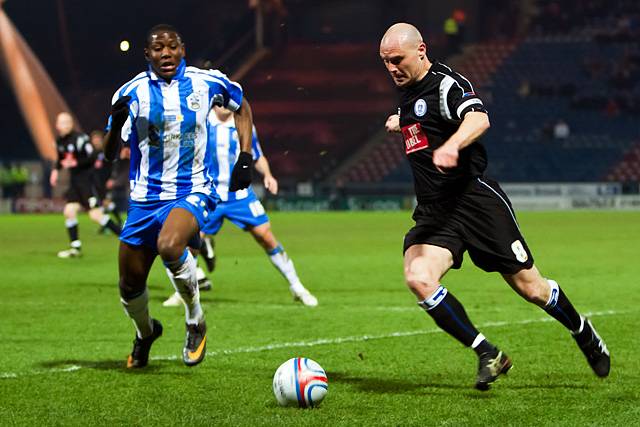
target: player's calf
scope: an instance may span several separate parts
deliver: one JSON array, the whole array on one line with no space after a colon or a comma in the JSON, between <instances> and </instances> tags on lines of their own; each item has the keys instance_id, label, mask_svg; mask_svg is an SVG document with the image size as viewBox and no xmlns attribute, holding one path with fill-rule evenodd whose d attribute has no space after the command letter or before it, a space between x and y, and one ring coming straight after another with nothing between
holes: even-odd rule
<instances>
[{"instance_id":1,"label":"player's calf","mask_svg":"<svg viewBox=\"0 0 640 427\"><path fill-rule=\"evenodd\" d=\"M492 344L477 330L468 317L462 305L442 284L428 297L418 303L434 320L439 327L455 338L465 346L472 348L479 358L479 366L476 383L476 388L483 391L489 389L489 385L497 379L499 375L506 373L512 366L510 359Z\"/></svg>"},{"instance_id":2,"label":"player's calf","mask_svg":"<svg viewBox=\"0 0 640 427\"><path fill-rule=\"evenodd\" d=\"M205 262L208 271L213 272L215 268L216 259L214 250L215 244L214 240L209 236L205 236L201 240L200 254L201 254Z\"/></svg>"}]
</instances>

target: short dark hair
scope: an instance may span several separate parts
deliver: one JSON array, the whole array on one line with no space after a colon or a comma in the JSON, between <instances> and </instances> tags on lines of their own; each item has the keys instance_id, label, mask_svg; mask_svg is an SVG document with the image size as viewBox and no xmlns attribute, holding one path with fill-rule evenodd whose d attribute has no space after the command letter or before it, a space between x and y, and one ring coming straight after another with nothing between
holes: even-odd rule
<instances>
[{"instance_id":1,"label":"short dark hair","mask_svg":"<svg viewBox=\"0 0 640 427\"><path fill-rule=\"evenodd\" d=\"M169 24L157 24L150 29L147 33L146 38L146 43L147 47L150 43L152 38L152 35L163 32L171 32L175 33L182 42L182 37L179 31L173 26Z\"/></svg>"},{"instance_id":2,"label":"short dark hair","mask_svg":"<svg viewBox=\"0 0 640 427\"><path fill-rule=\"evenodd\" d=\"M102 130L94 130L90 133L90 137L98 136L103 137L104 137L105 134L104 133Z\"/></svg>"}]
</instances>

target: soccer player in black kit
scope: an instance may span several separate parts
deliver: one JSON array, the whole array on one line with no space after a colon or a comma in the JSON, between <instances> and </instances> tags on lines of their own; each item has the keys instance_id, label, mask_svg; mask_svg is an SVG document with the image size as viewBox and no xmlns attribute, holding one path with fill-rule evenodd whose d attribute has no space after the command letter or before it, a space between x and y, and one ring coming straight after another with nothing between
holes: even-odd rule
<instances>
[{"instance_id":1,"label":"soccer player in black kit","mask_svg":"<svg viewBox=\"0 0 640 427\"><path fill-rule=\"evenodd\" d=\"M556 282L542 277L535 265L530 251L520 231L509 199L496 182L485 177L483 173L487 165L486 150L477 140L489 127L488 114L472 85L466 78L438 61L431 63L426 54L426 46L419 31L410 24L400 23L390 27L383 37L380 46L380 56L399 91L400 103L398 114L390 115L385 126L388 131L402 133L405 151L412 170L418 204L413 215L416 225L406 234L404 242L404 274L407 285L416 296L421 307L435 320L436 324L467 347L471 347L480 359L475 387L480 390L487 390L492 382L511 368L512 363L509 357L486 339L475 327L468 317L462 305L440 281L450 268L460 268L465 250L475 265L488 272L498 271L510 286L526 300L539 306L565 326L571 333L596 375L603 377L609 375L610 357L607 348L589 320L578 313Z\"/></svg>"},{"instance_id":2,"label":"soccer player in black kit","mask_svg":"<svg viewBox=\"0 0 640 427\"><path fill-rule=\"evenodd\" d=\"M58 159L50 176L50 183L52 187L57 186L59 170L63 168L70 171L70 185L66 193L66 202L64 209L65 224L69 235L70 245L69 249L58 252L58 258L76 258L81 256L81 242L79 238L77 214L81 206L87 210L91 219L98 224L108 227L116 234L120 235L120 228L99 207L97 197L93 188L93 179L92 172L95 160L95 151L87 135L74 130L74 124L72 116L66 112L61 112L56 119L56 129L58 133L56 144Z\"/></svg>"}]
</instances>

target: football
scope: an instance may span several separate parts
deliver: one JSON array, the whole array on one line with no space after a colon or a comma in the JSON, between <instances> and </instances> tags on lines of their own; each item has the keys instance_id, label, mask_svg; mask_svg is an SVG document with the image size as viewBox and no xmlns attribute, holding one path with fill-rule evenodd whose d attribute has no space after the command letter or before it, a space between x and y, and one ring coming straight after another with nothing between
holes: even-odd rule
<instances>
[{"instance_id":1,"label":"football","mask_svg":"<svg viewBox=\"0 0 640 427\"><path fill-rule=\"evenodd\" d=\"M323 368L316 362L307 358L292 358L283 363L276 371L273 380L273 391L277 401L282 406L316 407L322 402L328 390L328 381L327 376Z\"/></svg>"}]
</instances>

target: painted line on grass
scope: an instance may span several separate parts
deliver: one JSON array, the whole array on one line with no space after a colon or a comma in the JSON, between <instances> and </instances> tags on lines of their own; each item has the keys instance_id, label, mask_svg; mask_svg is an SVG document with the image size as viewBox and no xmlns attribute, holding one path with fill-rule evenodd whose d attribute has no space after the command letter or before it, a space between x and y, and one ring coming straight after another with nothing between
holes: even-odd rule
<instances>
[{"instance_id":1,"label":"painted line on grass","mask_svg":"<svg viewBox=\"0 0 640 427\"><path fill-rule=\"evenodd\" d=\"M320 339L305 341L298 341L277 343L260 346L245 347L207 352L207 356L212 357L223 355L229 355L249 353L255 353L288 348L311 347L323 345L331 345L387 339L444 333L444 331L439 329L429 329L409 331L401 331L375 335L362 335ZM75 372L84 369L92 369L73 364L65 367L19 372L0 372L0 379L14 379L26 376L61 373ZM486 322L479 325L479 329L486 328L553 322L557 320L549 316L541 318L520 320L522 321L504 321ZM611 316L632 313L638 310L606 310L595 312L586 312L585 316L592 317ZM150 360L169 361L180 359L176 354L171 356L159 356L151 357Z\"/></svg>"},{"instance_id":2,"label":"painted line on grass","mask_svg":"<svg viewBox=\"0 0 640 427\"><path fill-rule=\"evenodd\" d=\"M349 336L345 337L319 339L315 340L279 343L270 344L262 346L248 347L244 347L233 349L207 352L207 356L228 355L246 353L254 353L287 348L304 347L309 347L356 342L361 342L393 338L426 335L437 333L444 333L443 329L431 329L408 331L402 331L376 335ZM489 322L479 325L479 328L497 327L538 323L552 322L556 321L553 317L548 316L543 318L533 319L529 319L513 322L503 321ZM599 316L608 316L627 313L633 311L621 311L608 310L604 311L584 313L586 317ZM169 356L164 358L159 357L155 360L174 360L178 358L177 356Z\"/></svg>"}]
</instances>

